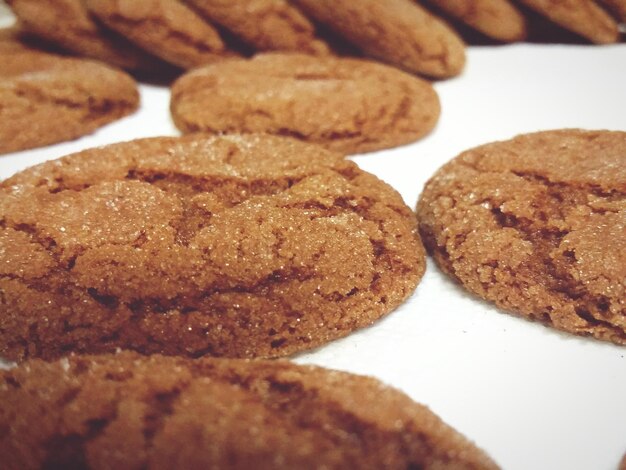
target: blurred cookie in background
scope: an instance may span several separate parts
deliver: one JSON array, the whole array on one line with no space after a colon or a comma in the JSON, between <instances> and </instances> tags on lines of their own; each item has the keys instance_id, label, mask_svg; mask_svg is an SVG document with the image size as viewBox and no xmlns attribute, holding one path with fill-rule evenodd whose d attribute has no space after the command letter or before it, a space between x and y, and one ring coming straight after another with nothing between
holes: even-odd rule
<instances>
[{"instance_id":1,"label":"blurred cookie in background","mask_svg":"<svg viewBox=\"0 0 626 470\"><path fill-rule=\"evenodd\" d=\"M84 59L66 57L31 48L19 39L19 34L12 29L0 34L3 38L0 42L0 97L0 153L7 153L73 139L89 133L102 126L129 114L137 109L139 102L137 86L133 79L123 72L97 62Z\"/></svg>"}]
</instances>

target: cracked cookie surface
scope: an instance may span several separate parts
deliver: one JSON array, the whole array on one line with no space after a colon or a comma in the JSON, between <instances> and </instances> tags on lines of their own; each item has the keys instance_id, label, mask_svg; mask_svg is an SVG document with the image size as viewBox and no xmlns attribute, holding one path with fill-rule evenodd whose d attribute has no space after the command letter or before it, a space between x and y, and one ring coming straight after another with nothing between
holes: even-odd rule
<instances>
[{"instance_id":1,"label":"cracked cookie surface","mask_svg":"<svg viewBox=\"0 0 626 470\"><path fill-rule=\"evenodd\" d=\"M509 141L492 143L465 152L440 169L426 185L418 205L418 218L424 243L442 269L462 283L467 289L505 309L565 331L626 345L626 132L557 130L519 136Z\"/></svg>"},{"instance_id":2,"label":"cracked cookie surface","mask_svg":"<svg viewBox=\"0 0 626 470\"><path fill-rule=\"evenodd\" d=\"M0 184L0 355L16 360L31 356L53 358L69 351L104 352L126 347L145 353L197 356L206 355L239 357L278 356L317 346L374 322L400 304L414 289L424 271L425 261L413 214L395 190L337 154L292 139L258 136L160 138L140 140L93 149L34 167L16 175Z\"/></svg>"},{"instance_id":3,"label":"cracked cookie surface","mask_svg":"<svg viewBox=\"0 0 626 470\"><path fill-rule=\"evenodd\" d=\"M67 50L77 54L96 59L130 70L153 71L162 69L164 64L160 61L146 53L122 37L110 32L100 25L91 17L83 0L6 0L13 12L20 22L20 26L29 32Z\"/></svg>"},{"instance_id":4,"label":"cracked cookie surface","mask_svg":"<svg viewBox=\"0 0 626 470\"><path fill-rule=\"evenodd\" d=\"M293 0L303 11L335 31L360 48L367 55L411 72L437 78L451 77L460 74L465 64L465 47L463 42L454 30L445 23L412 0L362 0L358 1L342 0Z\"/></svg>"},{"instance_id":5,"label":"cracked cookie surface","mask_svg":"<svg viewBox=\"0 0 626 470\"><path fill-rule=\"evenodd\" d=\"M357 153L397 146L417 140L432 130L439 118L440 106L437 94L429 82L384 65L355 59L322 58L293 54L264 54L249 60L233 60L196 69L180 78L172 87L171 109L173 118L178 128L185 132L204 132L209 133L236 132L248 133L261 132L294 137L346 153Z\"/></svg>"},{"instance_id":6,"label":"cracked cookie surface","mask_svg":"<svg viewBox=\"0 0 626 470\"><path fill-rule=\"evenodd\" d=\"M88 134L100 127L135 111L139 103L139 96L136 84L133 79L124 73L97 62L65 57L32 49L16 40L7 39L0 41L0 103L0 154L41 146L72 139Z\"/></svg>"},{"instance_id":7,"label":"cracked cookie surface","mask_svg":"<svg viewBox=\"0 0 626 470\"><path fill-rule=\"evenodd\" d=\"M249 45L260 51L288 51L320 55L325 55L329 53L329 47L324 41L315 36L315 29L312 23L292 4L286 0L183 0L209 20L223 26Z\"/></svg>"},{"instance_id":8,"label":"cracked cookie surface","mask_svg":"<svg viewBox=\"0 0 626 470\"><path fill-rule=\"evenodd\" d=\"M155 355L148 358L127 352L114 355L94 356L71 356L52 363L34 360L7 371L0 371L0 424L11 431L0 433L0 449L5 470L32 468L116 468L120 469L215 468L231 469L328 468L403 468L475 470L498 468L488 456L423 405L413 402L408 396L372 378L311 366L300 366L284 361L254 361L206 358L193 360Z\"/></svg>"},{"instance_id":9,"label":"cracked cookie surface","mask_svg":"<svg viewBox=\"0 0 626 470\"><path fill-rule=\"evenodd\" d=\"M226 51L225 46L217 30L185 5L177 0L86 0L86 4L90 11L108 26L149 52L172 64L187 69L224 59L235 54Z\"/></svg>"}]
</instances>

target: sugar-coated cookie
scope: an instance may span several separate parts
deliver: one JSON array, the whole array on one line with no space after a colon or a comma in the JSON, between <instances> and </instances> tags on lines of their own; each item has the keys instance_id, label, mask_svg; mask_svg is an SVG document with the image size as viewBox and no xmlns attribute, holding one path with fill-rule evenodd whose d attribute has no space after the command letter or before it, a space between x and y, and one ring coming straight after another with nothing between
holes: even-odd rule
<instances>
[{"instance_id":1,"label":"sugar-coated cookie","mask_svg":"<svg viewBox=\"0 0 626 470\"><path fill-rule=\"evenodd\" d=\"M420 230L425 244L440 267L469 290L505 309L565 331L626 345L626 132L570 130L556 130L523 135L508 141L492 143L465 152L440 169L426 185L418 205Z\"/></svg>"},{"instance_id":2,"label":"sugar-coated cookie","mask_svg":"<svg viewBox=\"0 0 626 470\"><path fill-rule=\"evenodd\" d=\"M230 132L254 133L259 132L296 137L345 153L359 153L401 145L417 140L432 130L439 118L440 108L438 97L430 83L391 67L365 60L290 54L263 54L251 59L231 60L197 69L180 78L172 87L171 109L174 121L179 129L186 133L193 132L219 133Z\"/></svg>"},{"instance_id":3,"label":"sugar-coated cookie","mask_svg":"<svg viewBox=\"0 0 626 470\"><path fill-rule=\"evenodd\" d=\"M152 71L162 68L163 64L159 61L120 36L114 34L96 23L89 13L83 0L6 0L20 23L21 27L34 34L74 53L106 62L126 69Z\"/></svg>"},{"instance_id":4,"label":"sugar-coated cookie","mask_svg":"<svg viewBox=\"0 0 626 470\"><path fill-rule=\"evenodd\" d=\"M131 113L138 108L139 96L135 81L123 72L94 61L70 58L33 49L16 40L4 38L0 44L0 153L7 153L73 139L92 132L97 128Z\"/></svg>"},{"instance_id":5,"label":"sugar-coated cookie","mask_svg":"<svg viewBox=\"0 0 626 470\"><path fill-rule=\"evenodd\" d=\"M395 308L413 291L425 269L424 255L413 214L394 189L339 155L293 139L255 135L245 136L162 138L145 139L91 149L28 169L0 183L0 355L17 361L28 357L56 358L69 351L101 353L127 347L145 353L197 356L279 356L320 345L370 324Z\"/></svg>"},{"instance_id":6,"label":"sugar-coated cookie","mask_svg":"<svg viewBox=\"0 0 626 470\"><path fill-rule=\"evenodd\" d=\"M292 4L286 0L184 0L208 19L223 26L251 46L260 51L289 51L319 55L329 54L329 47L324 41L315 36L315 29L312 23Z\"/></svg>"},{"instance_id":7,"label":"sugar-coated cookie","mask_svg":"<svg viewBox=\"0 0 626 470\"><path fill-rule=\"evenodd\" d=\"M249 469L342 468L452 470L494 470L499 468L486 454L424 406L412 401L408 396L372 378L311 366L300 366L284 361L257 361L205 358L196 360L155 355L148 358L125 352L120 354L97 356L72 356L51 363L35 359L8 371L0 371L0 422L4 432L0 434L0 452L5 470L36 468L194 469L198 468Z\"/></svg>"},{"instance_id":8,"label":"sugar-coated cookie","mask_svg":"<svg viewBox=\"0 0 626 470\"><path fill-rule=\"evenodd\" d=\"M408 71L432 77L441 78L458 75L462 71L465 61L465 52L463 42L452 28L412 0L359 0L292 0L307 14L330 27L338 33L359 47L368 55L382 61L402 68Z\"/></svg>"},{"instance_id":9,"label":"sugar-coated cookie","mask_svg":"<svg viewBox=\"0 0 626 470\"><path fill-rule=\"evenodd\" d=\"M234 54L226 52L224 43L216 29L179 0L85 0L89 11L109 27L151 53L172 64L188 69L219 60Z\"/></svg>"}]
</instances>

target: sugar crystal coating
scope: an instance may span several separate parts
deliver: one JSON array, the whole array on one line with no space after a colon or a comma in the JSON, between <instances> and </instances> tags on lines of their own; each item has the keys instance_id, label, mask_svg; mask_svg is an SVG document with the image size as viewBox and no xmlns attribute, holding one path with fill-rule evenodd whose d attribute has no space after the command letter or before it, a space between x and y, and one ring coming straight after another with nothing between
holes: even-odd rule
<instances>
[{"instance_id":1,"label":"sugar crystal coating","mask_svg":"<svg viewBox=\"0 0 626 470\"><path fill-rule=\"evenodd\" d=\"M29 468L115 468L119 469L202 468L244 469L249 468L405 468L476 470L498 468L491 459L425 407L375 379L311 366L300 366L283 361L254 361L206 358L194 360L156 355L147 357L126 353L100 356L71 356L52 363L33 359L9 371L0 371L0 425L11 432L0 433L0 453L3 457L3 468L9 470Z\"/></svg>"},{"instance_id":2,"label":"sugar crystal coating","mask_svg":"<svg viewBox=\"0 0 626 470\"><path fill-rule=\"evenodd\" d=\"M276 53L256 55L252 60L232 60L196 69L180 78L172 87L171 112L177 127L186 133L201 132L216 134L227 132L253 133L258 132L294 137L345 153L359 153L397 146L418 140L433 129L439 119L440 107L438 96L430 83L385 65L363 60Z\"/></svg>"},{"instance_id":3,"label":"sugar crystal coating","mask_svg":"<svg viewBox=\"0 0 626 470\"><path fill-rule=\"evenodd\" d=\"M523 135L508 141L492 143L466 151L439 170L427 184L418 204L420 230L426 246L442 269L457 279L469 290L505 309L545 323L565 331L626 345L626 132L570 130L556 130Z\"/></svg>"},{"instance_id":4,"label":"sugar crystal coating","mask_svg":"<svg viewBox=\"0 0 626 470\"><path fill-rule=\"evenodd\" d=\"M149 353L230 356L277 356L314 347L371 323L397 306L412 292L424 270L424 256L412 213L393 189L335 153L290 139L267 136L227 136L211 138L191 137L146 139L92 149L31 168L0 184L0 353L12 359L61 356L65 351L102 352L122 347Z\"/></svg>"}]
</instances>

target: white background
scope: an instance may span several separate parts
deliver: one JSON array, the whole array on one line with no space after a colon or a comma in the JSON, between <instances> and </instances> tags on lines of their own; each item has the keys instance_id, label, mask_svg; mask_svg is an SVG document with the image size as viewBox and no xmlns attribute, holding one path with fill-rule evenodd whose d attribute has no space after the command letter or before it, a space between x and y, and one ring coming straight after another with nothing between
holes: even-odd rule
<instances>
[{"instance_id":1,"label":"white background","mask_svg":"<svg viewBox=\"0 0 626 470\"><path fill-rule=\"evenodd\" d=\"M426 405L485 450L505 469L615 470L626 447L626 348L564 334L507 314L465 292L440 273L430 258L426 274L410 301L373 326L294 359L300 363L310 363L378 377ZM409 206L414 207L424 183L438 167L464 149L495 140L507 139L519 133L565 127L626 130L626 44L603 47L526 45L469 47L468 64L462 76L435 84L442 103L442 117L435 131L425 139L409 146L353 158L361 167L381 177L400 192ZM0 157L0 180L28 166L86 148L139 137L178 134L169 117L169 89L151 85L141 85L142 106L139 112L76 141Z\"/></svg>"}]
</instances>

